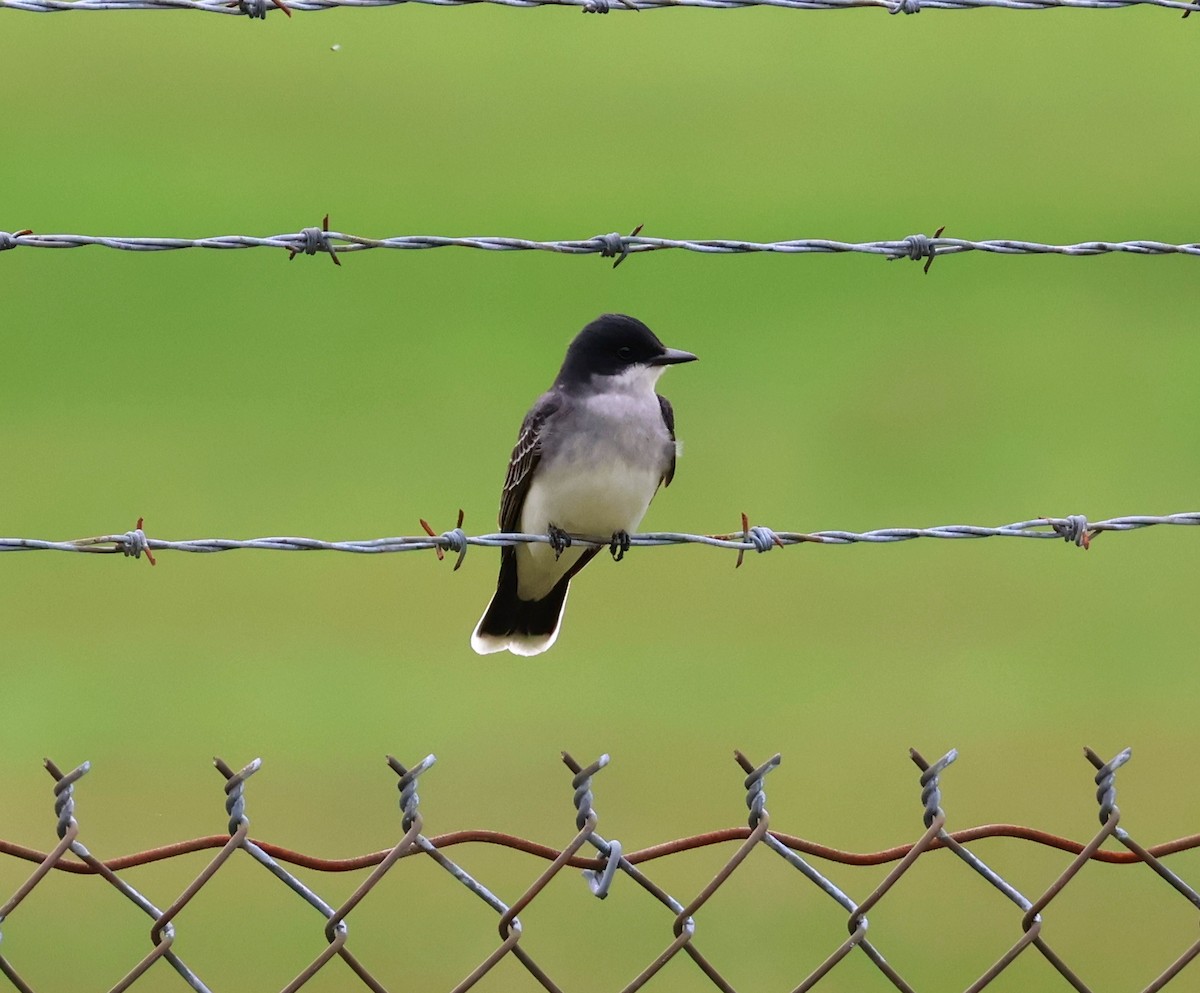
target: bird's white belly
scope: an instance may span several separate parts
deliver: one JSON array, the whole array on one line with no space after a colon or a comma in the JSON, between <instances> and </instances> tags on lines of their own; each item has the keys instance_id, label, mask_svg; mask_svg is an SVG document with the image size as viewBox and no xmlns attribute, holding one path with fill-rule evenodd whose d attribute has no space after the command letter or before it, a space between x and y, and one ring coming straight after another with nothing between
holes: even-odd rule
<instances>
[{"instance_id":1,"label":"bird's white belly","mask_svg":"<svg viewBox=\"0 0 1200 993\"><path fill-rule=\"evenodd\" d=\"M520 528L525 533L546 534L552 525L570 533L606 538L618 531L635 531L644 516L661 478L661 470L632 464L615 456L611 449L594 458L556 461L550 466L541 466L529 488L521 515ZM518 545L518 594L524 599L539 599L547 595L584 552L582 548L567 548L556 561L553 549L547 544Z\"/></svg>"},{"instance_id":2,"label":"bird's white belly","mask_svg":"<svg viewBox=\"0 0 1200 993\"><path fill-rule=\"evenodd\" d=\"M528 533L546 533L550 524L572 533L607 537L619 530L633 530L640 522L660 481L661 471L645 466L636 467L622 460L607 459L559 463L539 470L527 494L521 517L522 530Z\"/></svg>"}]
</instances>

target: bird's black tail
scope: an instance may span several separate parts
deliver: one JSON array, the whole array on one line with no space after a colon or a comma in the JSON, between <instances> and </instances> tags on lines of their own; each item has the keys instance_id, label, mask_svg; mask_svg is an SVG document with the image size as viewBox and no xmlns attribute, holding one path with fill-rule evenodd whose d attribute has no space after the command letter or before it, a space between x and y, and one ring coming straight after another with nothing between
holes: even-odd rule
<instances>
[{"instance_id":1,"label":"bird's black tail","mask_svg":"<svg viewBox=\"0 0 1200 993\"><path fill-rule=\"evenodd\" d=\"M557 637L571 578L594 556L596 550L588 550L546 596L539 600L523 600L517 594L517 568L515 548L507 547L501 550L501 565L496 592L479 622L471 638L472 647L478 654L489 654L507 649L516 655L531 656L540 654L552 646Z\"/></svg>"}]
</instances>

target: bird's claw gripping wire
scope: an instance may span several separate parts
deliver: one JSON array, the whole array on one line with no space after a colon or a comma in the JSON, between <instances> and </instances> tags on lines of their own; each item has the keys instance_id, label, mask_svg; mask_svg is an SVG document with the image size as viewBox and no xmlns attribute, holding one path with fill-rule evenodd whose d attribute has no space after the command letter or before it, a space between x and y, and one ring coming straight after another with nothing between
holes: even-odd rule
<instances>
[{"instance_id":1,"label":"bird's claw gripping wire","mask_svg":"<svg viewBox=\"0 0 1200 993\"><path fill-rule=\"evenodd\" d=\"M261 19L265 21L269 2L291 19L292 12L283 0L233 0L225 5L232 8L237 8L250 19Z\"/></svg>"},{"instance_id":2,"label":"bird's claw gripping wire","mask_svg":"<svg viewBox=\"0 0 1200 993\"><path fill-rule=\"evenodd\" d=\"M567 532L553 524L549 524L547 531L547 535L549 539L549 544L554 551L556 560L560 557L563 552L572 545L572 541L571 537Z\"/></svg>"},{"instance_id":3,"label":"bird's claw gripping wire","mask_svg":"<svg viewBox=\"0 0 1200 993\"><path fill-rule=\"evenodd\" d=\"M612 534L609 546L610 553L614 561L621 561L626 553L631 548L631 539L629 533L623 529Z\"/></svg>"}]
</instances>

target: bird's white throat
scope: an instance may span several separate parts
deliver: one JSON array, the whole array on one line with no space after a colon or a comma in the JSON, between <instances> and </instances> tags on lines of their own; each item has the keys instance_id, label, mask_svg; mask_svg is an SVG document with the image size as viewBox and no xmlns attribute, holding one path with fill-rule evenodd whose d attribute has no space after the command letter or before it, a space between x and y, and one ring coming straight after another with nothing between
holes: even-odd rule
<instances>
[{"instance_id":1,"label":"bird's white throat","mask_svg":"<svg viewBox=\"0 0 1200 993\"><path fill-rule=\"evenodd\" d=\"M592 387L608 392L619 393L624 395L645 396L655 392L657 382L667 367L638 364L630 367L614 375L592 376Z\"/></svg>"}]
</instances>

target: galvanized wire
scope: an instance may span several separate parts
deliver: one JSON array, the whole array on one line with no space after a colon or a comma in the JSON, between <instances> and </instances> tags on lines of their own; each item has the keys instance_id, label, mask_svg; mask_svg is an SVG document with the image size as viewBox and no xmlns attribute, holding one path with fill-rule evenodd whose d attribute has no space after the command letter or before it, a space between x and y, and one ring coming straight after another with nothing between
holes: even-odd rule
<instances>
[{"instance_id":1,"label":"galvanized wire","mask_svg":"<svg viewBox=\"0 0 1200 993\"><path fill-rule=\"evenodd\" d=\"M1087 748L1086 759L1094 768L1100 828L1086 843L1071 842L1032 828L998 824L949 833L941 777L958 756L953 750L931 765L914 749L910 755L920 770L921 823L916 841L877 853L849 853L770 829L764 780L782 761L778 754L759 766L738 752L741 798L750 814L746 825L625 853L620 843L598 835L592 781L610 762L606 754L585 768L564 752L563 759L571 773L573 837L561 848L484 830L425 836L417 780L435 765L432 754L410 768L388 756L399 792L400 838L384 850L352 859L329 860L290 851L250 837L245 791L248 780L262 768L256 759L238 771L218 758L214 763L224 779L224 833L104 861L81 844L75 789L91 767L86 762L66 773L48 759L45 766L53 778L56 844L43 852L0 840L0 855L36 863L33 872L0 907L0 924L8 924L26 899L51 872L100 876L152 919L149 950L111 989L122 992L138 984L161 957L198 993L208 993L203 979L175 953L175 919L232 859L247 857L265 867L289 892L319 913L324 947L289 981L276 978L273 985L287 993L299 992L334 956L340 957L363 984L376 993L385 993L387 984L350 950L350 916L369 912L370 894L383 878L411 859L427 856L499 916L499 943L452 991L465 993L510 954L545 990L556 993L565 988L536 963L521 942L526 930L518 917L566 866L582 867L589 892L603 899L616 892L617 920L631 920L628 901L639 899L633 883L671 913L662 917L664 948L622 990L631 993L649 984L672 958L683 952L714 987L726 993L734 989L715 962L698 952L695 939L704 922L703 908L761 844L827 894L847 916L847 937L821 959L814 928L796 940L809 964L794 993L814 989L856 949L901 993L915 990L868 936L868 917L918 861L945 847L1013 905L1017 937L967 990L980 992L1032 947L1079 993L1091 993L1086 979L1049 946L1041 931L1055 901L1090 860L1145 866L1185 900L1189 914L1200 908L1200 893L1162 860L1170 854L1200 847L1200 834L1145 848L1121 825L1114 776L1132 755L1128 748L1107 762ZM983 836L1018 838L1072 853L1053 882L1031 898L966 847ZM445 855L451 844L497 844L544 858L548 863L514 900L507 902ZM652 881L640 865L695 848L737 841L737 848L689 901L678 900ZM163 910L118 874L126 868L185 856L202 848L220 849ZM816 855L835 865L895 864L860 902L801 856ZM336 907L281 862L329 872L372 868L350 896ZM20 993L35 993L20 971L37 959L18 933L5 942L0 971ZM1194 941L1157 973L1145 990L1158 991L1200 957L1200 941ZM69 946L71 902L61 889L55 922ZM408 910L416 920L427 893L411 884L405 889ZM217 920L221 928L257 927L228 907ZM895 948L904 938L884 926L883 938ZM1095 941L1109 940L1103 927L1083 931ZM1120 842L1125 852L1101 849L1108 837ZM299 933L294 945L308 947L314 936ZM585 844L597 850L597 858L579 854ZM191 915L184 926L200 927Z\"/></svg>"},{"instance_id":2,"label":"galvanized wire","mask_svg":"<svg viewBox=\"0 0 1200 993\"><path fill-rule=\"evenodd\" d=\"M1097 535L1108 532L1125 532L1161 525L1200 526L1200 512L1185 512L1158 516L1146 515L1119 517L1090 523L1082 514L1059 518L1038 518L995 527L971 525L946 525L924 528L884 528L861 532L830 530L810 532L779 531L760 525L750 526L744 514L742 532L721 534L697 534L677 532L648 532L628 535L629 547L656 547L693 544L736 551L740 566L744 552L763 552L798 544L844 545L861 543L884 544L926 538L958 540L997 537L1062 540L1086 549ZM438 534L423 521L427 534L340 541L280 536L244 539L210 538L171 540L147 537L140 518L137 527L129 531L64 541L0 536L0 552L39 551L116 554L139 558L144 554L153 562L154 551L210 553L244 549L275 551L329 551L364 554L435 550L440 557L447 551L457 556L455 568L459 568L469 546L500 547L534 543L554 543L550 535L506 532L468 536L460 526ZM571 535L571 544L600 548L611 547L615 536Z\"/></svg>"},{"instance_id":3,"label":"galvanized wire","mask_svg":"<svg viewBox=\"0 0 1200 993\"><path fill-rule=\"evenodd\" d=\"M1189 11L1200 10L1200 6L1169 0L287 0L286 5L276 2L273 7L285 11L317 11L340 7L382 7L411 2L443 7L453 7L484 3L520 8L555 6L579 8L586 13L606 13L610 10L644 10L680 7L727 9L764 6L798 10L842 10L867 7L882 8L892 14L914 14L926 9L956 10L998 8L1017 10L1076 9L1111 9L1142 5ZM236 0L230 3L219 0L0 0L0 7L39 13L75 10L184 9L265 19L273 5L267 0Z\"/></svg>"},{"instance_id":4,"label":"galvanized wire","mask_svg":"<svg viewBox=\"0 0 1200 993\"><path fill-rule=\"evenodd\" d=\"M765 253L797 255L851 253L879 256L889 260L907 259L929 263L936 257L972 252L1000 255L1040 255L1091 256L1120 253L1150 256L1182 255L1200 257L1200 243L1174 244L1151 240L1091 241L1068 244L1052 244L1022 240L973 240L916 234L893 240L851 242L813 238L763 242L750 240L653 238L640 234L640 227L628 236L615 232L581 239L542 241L510 237L454 237L413 235L373 238L327 230L327 226L268 236L227 235L199 238L149 237L123 237L0 231L0 251L22 248L65 249L95 246L134 252L155 252L194 249L233 250L255 248L271 248L288 252L289 258L299 254L329 254L336 263L342 254L375 249L418 250L453 247L493 251L535 251L574 255L596 255L615 259L614 267L631 255L667 249L714 255ZM0 0L0 4L24 3L30 0Z\"/></svg>"}]
</instances>

